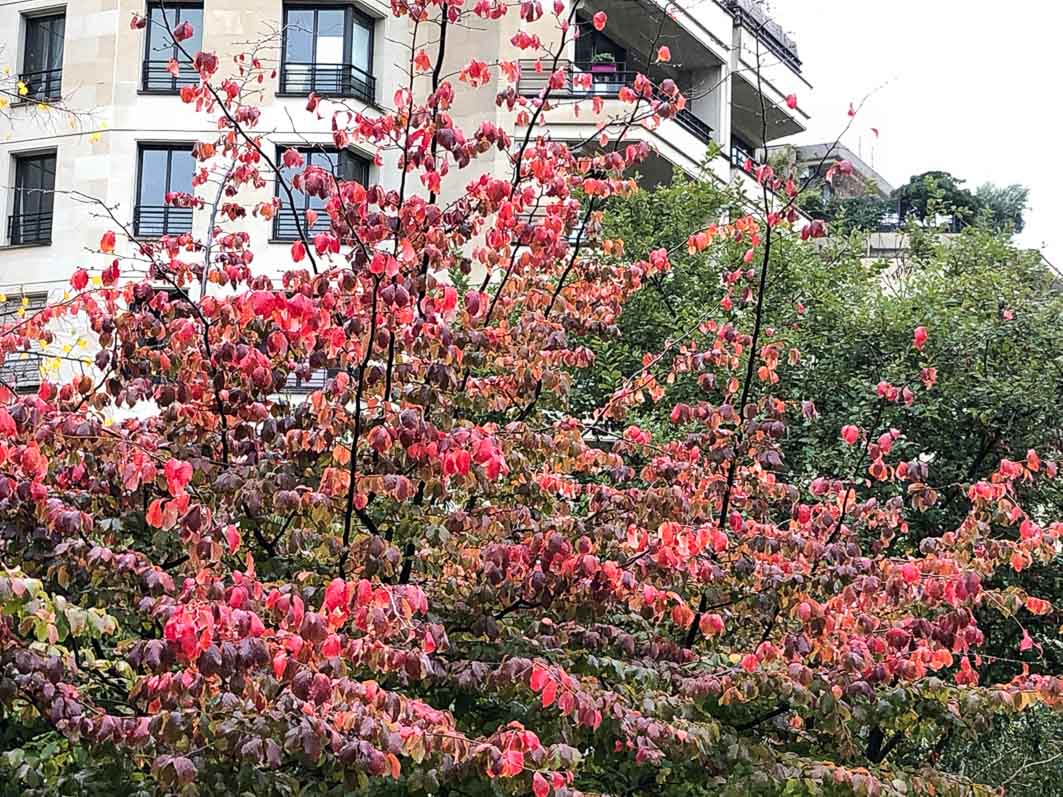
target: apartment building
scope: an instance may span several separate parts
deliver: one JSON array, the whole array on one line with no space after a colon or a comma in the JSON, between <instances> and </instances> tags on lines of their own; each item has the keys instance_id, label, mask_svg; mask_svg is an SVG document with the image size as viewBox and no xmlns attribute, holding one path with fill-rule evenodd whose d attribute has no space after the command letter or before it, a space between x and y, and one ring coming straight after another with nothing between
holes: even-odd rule
<instances>
[{"instance_id":1,"label":"apartment building","mask_svg":"<svg viewBox=\"0 0 1063 797\"><path fill-rule=\"evenodd\" d=\"M409 21L393 17L385 0L130 0L15 0L0 6L0 57L21 84L0 122L0 200L0 291L6 298L0 316L38 305L66 288L68 276L77 265L101 266L95 250L103 230L114 227L111 214L141 239L184 232L205 235L209 212L166 205L165 194L192 189L192 146L217 134L210 118L180 101L180 88L199 79L191 65L181 62L175 75L168 67L172 59L183 61L164 31L188 21L194 32L185 48L216 52L224 75L233 71L233 56L249 52L276 69L276 78L257 87L262 115L258 128L278 150L294 145L345 177L394 187L399 182L393 154L374 161L374 152L357 145L335 152L327 113L321 120L304 111L308 92L339 99L351 110L369 115L383 113L404 81L412 42ZM794 42L751 0L586 0L576 12L584 24L602 10L610 21L602 32L581 23L582 36L566 40L561 63L569 80L543 125L551 137L574 142L594 139L600 119L623 115L617 92L640 72L658 82L670 77L689 98L686 109L654 128L634 126L626 138L648 142L655 154L640 170L648 185L670 180L674 167L706 179L753 182L742 166L770 143L803 130L807 119L798 100L809 92ZM559 43L561 35L549 15L527 24L513 10L498 22L481 27L451 26L444 72L453 73L470 59L520 61L518 93L534 98L543 89L544 73L510 41L522 30ZM274 270L287 263L290 243L296 236L294 217L313 201L296 194L296 204L271 222L252 218L223 223L250 233L257 266ZM457 123L472 129L485 119L512 128L514 112L495 103L494 93L457 86ZM507 173L511 165L502 153L471 167ZM38 377L32 358L20 368L19 385L31 386ZM662 65L650 51L655 44L669 46L672 59ZM140 30L129 27L133 15L147 16L152 23ZM431 48L435 33L423 32L417 46ZM711 141L721 153L702 168ZM589 109L596 96L604 103L601 118ZM241 196L248 203L269 198L273 185L260 196ZM217 188L209 183L196 189L209 199ZM41 109L40 99L65 110Z\"/></svg>"}]
</instances>

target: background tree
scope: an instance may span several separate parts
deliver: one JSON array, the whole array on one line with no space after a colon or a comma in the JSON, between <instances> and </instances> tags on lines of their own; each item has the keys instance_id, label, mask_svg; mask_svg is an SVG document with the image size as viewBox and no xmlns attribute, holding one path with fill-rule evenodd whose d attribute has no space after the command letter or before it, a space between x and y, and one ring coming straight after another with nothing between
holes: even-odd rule
<instances>
[{"instance_id":1,"label":"background tree","mask_svg":"<svg viewBox=\"0 0 1063 797\"><path fill-rule=\"evenodd\" d=\"M958 229L971 224L975 221L982 206L978 197L963 186L964 180L943 171L929 171L912 177L907 184L896 189L890 197L897 203L901 223L910 217L924 223L936 224L939 216L950 217L950 223Z\"/></svg>"},{"instance_id":2,"label":"background tree","mask_svg":"<svg viewBox=\"0 0 1063 797\"><path fill-rule=\"evenodd\" d=\"M1000 186L990 183L984 183L977 189L976 196L984 212L988 213L988 223L993 229L1020 233L1024 228L1024 215L1028 201L1029 189L1019 184Z\"/></svg>"},{"instance_id":3,"label":"background tree","mask_svg":"<svg viewBox=\"0 0 1063 797\"><path fill-rule=\"evenodd\" d=\"M953 523L968 509L962 486L995 470L1004 459L1022 459L1032 447L1059 457L1063 427L1056 412L1063 395L1063 348L1054 329L1063 306L1060 278L1036 254L1011 245L1008 234L978 226L945 243L931 243L901 271L862 261L861 235L836 237L829 245L813 248L779 240L772 259L773 279L764 317L783 347L800 351L800 360L781 389L794 404L806 402L806 419L788 426L781 447L783 469L799 482L837 467L837 431L855 411L865 417L873 415L881 396L866 387L877 379L901 386L913 371L912 329L932 317L936 388L909 410L898 446L913 457L926 456L943 499L937 507L911 519L910 547L936 528ZM638 313L620 315L617 338L600 342L598 364L624 361L630 369L645 354L667 344L669 305L657 291L646 291L636 298ZM655 227L671 232L696 223L697 213L660 190L616 201L620 209L608 217L607 234L623 239L645 237ZM679 287L668 299L691 314L713 302L712 263L701 256L677 257L670 279ZM969 748L962 740L950 738L938 754L1000 783L1016 771L1007 761L996 762L995 744ZM1000 725L1018 762L1029 763L1049 757L1031 727L1060 728L1058 719L1044 715L1029 725L1025 718ZM1005 582L1062 598L1059 559L1014 575ZM1021 644L1023 630L987 617L995 653L1005 659ZM1063 671L1063 646L1053 619L1037 626L1049 671ZM1029 485L1028 499L1051 517L1063 512L1063 497L1055 484ZM1045 767L1031 767L1009 783L1009 792L1038 794L1044 783ZM665 409L650 405L638 422L666 433L670 424ZM707 205L719 189L700 187ZM1048 781L1063 784L1058 765Z\"/></svg>"}]
</instances>

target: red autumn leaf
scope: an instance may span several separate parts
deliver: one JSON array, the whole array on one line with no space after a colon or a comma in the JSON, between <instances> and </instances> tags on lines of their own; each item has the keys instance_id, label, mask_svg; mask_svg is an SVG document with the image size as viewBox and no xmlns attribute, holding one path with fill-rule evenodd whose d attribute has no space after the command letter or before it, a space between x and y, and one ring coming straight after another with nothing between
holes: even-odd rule
<instances>
[{"instance_id":1,"label":"red autumn leaf","mask_svg":"<svg viewBox=\"0 0 1063 797\"><path fill-rule=\"evenodd\" d=\"M928 338L928 333L926 327L920 326L915 329L913 337L913 347L922 352Z\"/></svg>"},{"instance_id":2,"label":"red autumn leaf","mask_svg":"<svg viewBox=\"0 0 1063 797\"><path fill-rule=\"evenodd\" d=\"M194 33L193 26L187 21L183 21L172 30L172 35L175 42L181 42L189 39L193 37Z\"/></svg>"},{"instance_id":3,"label":"red autumn leaf","mask_svg":"<svg viewBox=\"0 0 1063 797\"><path fill-rule=\"evenodd\" d=\"M851 446L856 444L860 438L860 429L854 425L844 425L841 430L841 436L845 443Z\"/></svg>"},{"instance_id":4,"label":"red autumn leaf","mask_svg":"<svg viewBox=\"0 0 1063 797\"><path fill-rule=\"evenodd\" d=\"M550 785L540 772L534 772L532 780L532 788L534 797L547 797L550 791Z\"/></svg>"},{"instance_id":5,"label":"red autumn leaf","mask_svg":"<svg viewBox=\"0 0 1063 797\"><path fill-rule=\"evenodd\" d=\"M593 15L592 20L593 27L598 31L603 31L606 26L608 17L604 11L598 11Z\"/></svg>"},{"instance_id":6,"label":"red autumn leaf","mask_svg":"<svg viewBox=\"0 0 1063 797\"><path fill-rule=\"evenodd\" d=\"M168 489L171 495L177 497L184 494L185 488L191 481L193 473L193 469L192 464L174 459L170 459L165 463L164 472Z\"/></svg>"},{"instance_id":7,"label":"red autumn leaf","mask_svg":"<svg viewBox=\"0 0 1063 797\"><path fill-rule=\"evenodd\" d=\"M660 46L658 49L656 58L658 63L666 63L671 61L671 57L670 48L667 46Z\"/></svg>"},{"instance_id":8,"label":"red autumn leaf","mask_svg":"<svg viewBox=\"0 0 1063 797\"><path fill-rule=\"evenodd\" d=\"M116 236L114 231L108 230L101 236L100 245L100 250L105 254L111 254L114 250L116 242Z\"/></svg>"},{"instance_id":9,"label":"red autumn leaf","mask_svg":"<svg viewBox=\"0 0 1063 797\"><path fill-rule=\"evenodd\" d=\"M548 671L536 664L532 670L529 685L533 692L540 693L547 683L551 681Z\"/></svg>"},{"instance_id":10,"label":"red autumn leaf","mask_svg":"<svg viewBox=\"0 0 1063 797\"><path fill-rule=\"evenodd\" d=\"M792 110L797 108L798 104L798 100L796 94L790 94L786 96L786 103L788 107Z\"/></svg>"}]
</instances>

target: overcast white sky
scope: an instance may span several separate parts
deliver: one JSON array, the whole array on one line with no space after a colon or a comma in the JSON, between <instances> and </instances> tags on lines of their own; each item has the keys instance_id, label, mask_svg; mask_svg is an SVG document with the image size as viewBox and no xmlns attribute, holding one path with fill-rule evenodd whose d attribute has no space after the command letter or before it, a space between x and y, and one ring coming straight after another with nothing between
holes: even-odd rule
<instances>
[{"instance_id":1,"label":"overcast white sky","mask_svg":"<svg viewBox=\"0 0 1063 797\"><path fill-rule=\"evenodd\" d=\"M1058 267L1063 269L1063 147L1058 143L1063 121L1063 4L1056 0L812 0L770 0L770 13L796 40L803 63L803 73L815 88L799 102L813 114L809 131L793 141L807 144L834 140L847 121L847 106L883 85L868 100L844 142L895 185L903 184L911 175L938 168L965 179L972 190L986 180L1001 184L1020 183L1032 189L1021 244L1040 249ZM881 136L876 139L869 128L878 127Z\"/></svg>"}]
</instances>

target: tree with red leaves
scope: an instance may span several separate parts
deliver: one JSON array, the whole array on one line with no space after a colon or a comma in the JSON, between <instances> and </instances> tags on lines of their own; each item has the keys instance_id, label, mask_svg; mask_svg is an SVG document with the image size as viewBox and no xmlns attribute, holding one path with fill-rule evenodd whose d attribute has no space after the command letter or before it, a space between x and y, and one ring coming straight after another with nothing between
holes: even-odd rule
<instances>
[{"instance_id":1,"label":"tree with red leaves","mask_svg":"<svg viewBox=\"0 0 1063 797\"><path fill-rule=\"evenodd\" d=\"M335 141L399 153L400 191L343 180L285 153L297 189L322 200L322 216L298 218L290 266L279 278L256 269L244 235L214 224L203 241L190 234L143 241L117 219L101 242L101 269L74 273L70 298L2 327L3 356L47 342L57 319L81 319L98 346L92 366L76 377L46 380L35 395L0 394L0 692L9 780L16 792L238 794L656 794L971 794L978 786L936 769L934 756L915 762L890 756L903 742L979 732L996 714L1061 703L1061 678L1028 665L1008 683L984 682L986 640L973 610L990 610L1017 623L1055 610L1035 594L986 586L994 573L1051 559L1063 527L1018 500L1022 482L1057 479L1057 465L1033 452L964 487L971 508L959 524L924 538L915 554L900 552L910 516L935 504L931 462L893 456L907 410L934 388L934 319L912 331L919 366L903 384L867 384L876 410L838 429L837 467L805 482L780 478L779 441L803 407L776 394L801 353L782 349L762 319L774 240L824 235L797 216L795 180L758 166L759 209L640 253L596 235L605 203L636 190L630 174L650 151L625 137L632 127L673 116L685 103L675 87L637 79L590 147L549 140L539 124L556 106L560 52L522 38L550 76L538 98L523 98L506 88L514 65L471 62L455 78L514 106L517 127L458 130L454 88L430 53L411 46L410 83L386 115L332 114ZM622 380L593 413L569 413L573 375L593 364L585 339L612 335L627 298L660 282L678 249L702 256L719 278L719 300ZM217 209L222 216L273 216L282 199L244 209L234 198L280 173L254 128L260 114L243 89L263 66L245 61L240 78L218 79L216 56L188 53L202 79L181 97L218 120L219 135L195 149L200 163L229 162ZM505 12L538 19L539 3L512 8L484 1L470 10L451 4L393 5L413 26L484 25ZM671 430L662 435L630 423L629 414L647 402L670 407ZM510 160L511 174L462 169L498 150ZM576 19L559 4L554 21L564 42ZM697 401L670 401L673 385L697 385ZM326 375L304 398L292 397L290 384ZM172 195L175 206L202 205L202 198ZM310 96L309 113L328 113L328 103Z\"/></svg>"}]
</instances>

